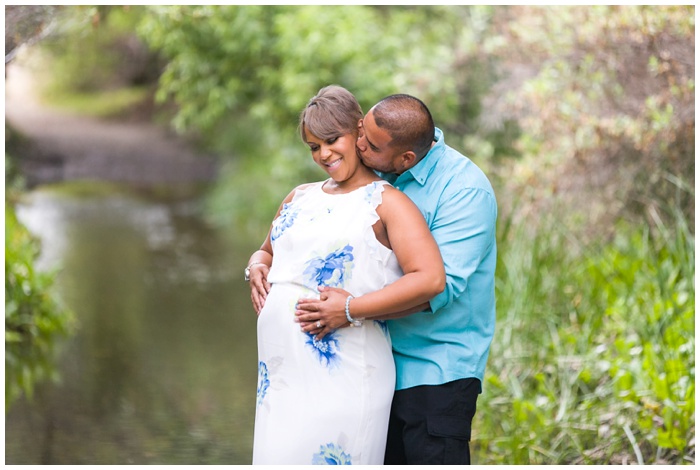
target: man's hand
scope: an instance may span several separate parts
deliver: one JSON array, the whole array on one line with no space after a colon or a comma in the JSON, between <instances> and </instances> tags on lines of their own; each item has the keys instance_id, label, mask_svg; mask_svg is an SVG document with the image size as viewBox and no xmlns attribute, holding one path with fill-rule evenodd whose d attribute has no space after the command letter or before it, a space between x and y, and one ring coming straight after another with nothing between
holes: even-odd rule
<instances>
[{"instance_id":1,"label":"man's hand","mask_svg":"<svg viewBox=\"0 0 700 470\"><path fill-rule=\"evenodd\" d=\"M302 331L315 335L317 340L321 340L326 335L338 328L344 327L349 325L345 313L345 302L350 293L344 290L338 288L319 286L320 299L300 298L297 303L295 314L296 316L295 320L300 324Z\"/></svg>"},{"instance_id":2,"label":"man's hand","mask_svg":"<svg viewBox=\"0 0 700 470\"><path fill-rule=\"evenodd\" d=\"M268 283L267 278L270 268L264 264L255 264L250 267L250 280L249 282L251 290L251 300L257 315L259 315L265 303L266 297L269 292L271 287L270 283Z\"/></svg>"}]
</instances>

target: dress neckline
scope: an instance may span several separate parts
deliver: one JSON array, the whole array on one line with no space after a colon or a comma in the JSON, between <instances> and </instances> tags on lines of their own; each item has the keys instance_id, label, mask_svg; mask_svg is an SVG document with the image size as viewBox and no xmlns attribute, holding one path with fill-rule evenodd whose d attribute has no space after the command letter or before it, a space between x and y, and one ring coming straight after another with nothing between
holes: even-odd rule
<instances>
[{"instance_id":1,"label":"dress neckline","mask_svg":"<svg viewBox=\"0 0 700 470\"><path fill-rule=\"evenodd\" d=\"M376 183L389 183L385 180L381 179L374 180L366 184L344 193L329 193L324 190L324 185L328 182L332 180L330 178L319 183L319 190L324 194L331 196L339 196L348 195L356 192Z\"/></svg>"}]
</instances>

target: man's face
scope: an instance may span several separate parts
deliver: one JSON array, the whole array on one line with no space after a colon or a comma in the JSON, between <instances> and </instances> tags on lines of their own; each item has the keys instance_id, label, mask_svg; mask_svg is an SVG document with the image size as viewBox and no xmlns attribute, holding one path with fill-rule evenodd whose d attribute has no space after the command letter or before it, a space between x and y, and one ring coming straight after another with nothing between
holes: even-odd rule
<instances>
[{"instance_id":1,"label":"man's face","mask_svg":"<svg viewBox=\"0 0 700 470\"><path fill-rule=\"evenodd\" d=\"M398 152L389 145L392 139L386 131L378 127L374 119L372 110L370 110L365 117L359 124L359 134L357 142L357 149L361 159L365 165L375 170L387 173L401 173L404 169L400 164L400 158L401 152Z\"/></svg>"}]
</instances>

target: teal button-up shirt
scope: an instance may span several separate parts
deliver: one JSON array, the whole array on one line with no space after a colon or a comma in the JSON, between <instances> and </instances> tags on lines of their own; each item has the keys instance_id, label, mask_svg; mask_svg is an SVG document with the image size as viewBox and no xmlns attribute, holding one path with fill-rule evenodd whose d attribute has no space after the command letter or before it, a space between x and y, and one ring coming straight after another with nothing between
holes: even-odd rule
<instances>
[{"instance_id":1,"label":"teal button-up shirt","mask_svg":"<svg viewBox=\"0 0 700 470\"><path fill-rule=\"evenodd\" d=\"M436 143L425 157L416 165L400 175L381 174L385 178L411 198L422 212L439 247L444 262L447 277L445 290L430 301L431 309L387 322L391 337L397 371L397 390L420 385L437 385L464 378L477 378L483 383L485 368L495 326L495 288L497 203L491 184L485 175L471 160L445 144L442 131L436 127Z\"/></svg>"}]
</instances>

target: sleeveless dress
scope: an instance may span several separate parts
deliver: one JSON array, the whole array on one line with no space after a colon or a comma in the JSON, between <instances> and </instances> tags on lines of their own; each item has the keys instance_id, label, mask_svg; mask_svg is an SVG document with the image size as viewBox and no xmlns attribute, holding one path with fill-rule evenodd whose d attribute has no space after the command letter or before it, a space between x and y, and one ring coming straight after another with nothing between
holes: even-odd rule
<instances>
[{"instance_id":1,"label":"sleeveless dress","mask_svg":"<svg viewBox=\"0 0 700 470\"><path fill-rule=\"evenodd\" d=\"M297 191L292 201L284 206L278 218L273 222L271 234L274 258L268 277L272 286L257 323L259 366L254 441L253 464L383 464L389 415L395 383L395 370L388 331L383 321L365 321L361 327L343 327L317 341L312 335L302 332L299 324L294 321L295 302L302 297L318 297L318 285L340 287L357 296L378 290L401 277L402 272L394 253L376 240L372 225L380 219L375 210L381 202L386 181L377 181L345 194L330 195L322 191L323 181Z\"/></svg>"}]
</instances>

